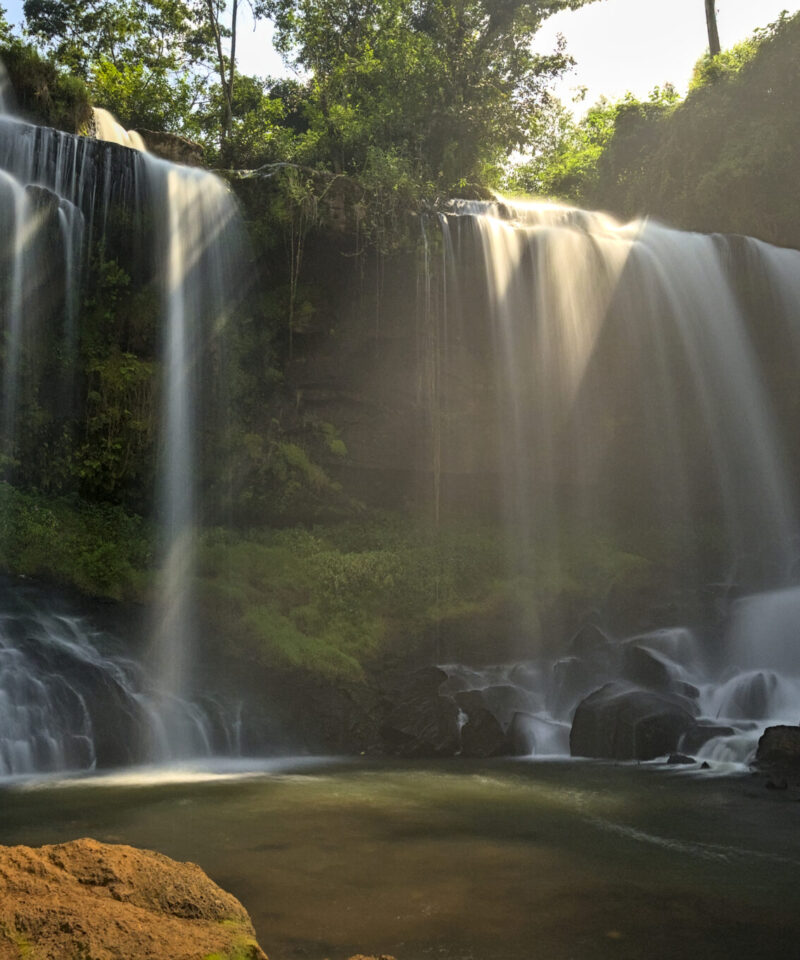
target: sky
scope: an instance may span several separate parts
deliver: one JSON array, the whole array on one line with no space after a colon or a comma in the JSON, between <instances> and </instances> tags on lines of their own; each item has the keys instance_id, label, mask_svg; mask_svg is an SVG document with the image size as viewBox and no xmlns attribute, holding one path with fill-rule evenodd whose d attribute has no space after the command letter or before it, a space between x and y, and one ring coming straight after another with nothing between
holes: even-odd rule
<instances>
[{"instance_id":1,"label":"sky","mask_svg":"<svg viewBox=\"0 0 800 960\"><path fill-rule=\"evenodd\" d=\"M587 93L583 103L573 105L574 112L580 113L602 95L614 100L629 91L643 98L656 86L670 81L684 94L694 65L707 47L704 0L602 0L577 10L557 14L546 21L537 38L536 48L544 53L553 50L558 32L566 38L568 52L577 60L577 67L558 85L557 94L569 105L579 88L585 85ZM748 37L756 28L765 26L776 19L784 9L795 13L800 7L796 0L717 0L719 30L722 47L726 48ZM267 76L285 75L288 70L271 46L271 24L261 22L254 31L246 8L243 4L238 43L240 68L243 72ZM0 0L7 7L9 21L17 24L22 18L22 0Z\"/></svg>"},{"instance_id":2,"label":"sky","mask_svg":"<svg viewBox=\"0 0 800 960\"><path fill-rule=\"evenodd\" d=\"M582 106L574 106L579 113L603 95L610 99L621 97L628 91L639 97L646 97L655 86L671 82L685 95L693 67L708 45L704 0L603 0L577 10L558 13L545 22L537 37L536 49L542 52L552 51L558 32L566 38L568 51L577 62L577 66L558 86L557 93L565 103L570 104L579 86L587 86L587 94ZM800 7L796 0L716 0L721 47L725 49L749 37L755 29L775 21L784 9L795 13Z\"/></svg>"}]
</instances>

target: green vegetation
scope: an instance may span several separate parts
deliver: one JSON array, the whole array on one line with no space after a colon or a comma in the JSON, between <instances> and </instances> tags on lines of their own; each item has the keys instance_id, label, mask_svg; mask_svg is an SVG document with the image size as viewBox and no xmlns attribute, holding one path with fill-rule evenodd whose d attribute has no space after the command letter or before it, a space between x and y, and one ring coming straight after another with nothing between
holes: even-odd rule
<instances>
[{"instance_id":1,"label":"green vegetation","mask_svg":"<svg viewBox=\"0 0 800 960\"><path fill-rule=\"evenodd\" d=\"M688 229L751 234L779 244L800 246L800 195L786 187L795 179L800 120L796 107L800 94L800 15L784 16L743 43L712 58L707 55L697 63L688 98L678 103L669 87L655 91L648 102L639 102L630 96L617 103L601 103L592 108L583 121L576 123L557 108L551 108L545 148L509 177L509 187L543 193L610 210L624 217L651 214Z\"/></svg>"},{"instance_id":2,"label":"green vegetation","mask_svg":"<svg viewBox=\"0 0 800 960\"><path fill-rule=\"evenodd\" d=\"M33 47L11 36L0 28L0 57L5 66L18 108L25 116L52 127L72 132L83 130L89 122L91 115L90 93L84 82L42 55Z\"/></svg>"},{"instance_id":3,"label":"green vegetation","mask_svg":"<svg viewBox=\"0 0 800 960\"><path fill-rule=\"evenodd\" d=\"M558 9L579 7L586 0L553 0L543 3L491 0L407 2L358 3L353 0L329 0L323 4L300 0L272 0L265 6L276 19L278 47L313 75L306 108L309 127L301 147L309 158L324 159L335 171L357 174L383 162L410 173L417 183L446 191L493 180L502 160L525 140L531 123L541 108L548 82L571 63L560 46L550 57L531 53L531 39L544 18Z\"/></svg>"},{"instance_id":4,"label":"green vegetation","mask_svg":"<svg viewBox=\"0 0 800 960\"><path fill-rule=\"evenodd\" d=\"M397 513L370 513L359 520L283 530L255 530L243 535L223 530L209 531L203 541L199 576L207 617L225 627L225 648L239 658L262 664L301 667L324 675L359 680L372 659L408 656L443 628L475 622L527 638L527 642L545 642L541 624L559 608L585 609L595 599L618 589L632 595L653 588L659 567L657 560L630 553L602 537L586 534L554 548L523 551L520 570L510 576L508 547L503 530L489 524L452 522L437 530Z\"/></svg>"},{"instance_id":5,"label":"green vegetation","mask_svg":"<svg viewBox=\"0 0 800 960\"><path fill-rule=\"evenodd\" d=\"M497 625L535 641L543 640L541 623L559 607L583 609L594 600L618 589L633 595L651 589L660 576L662 549L653 545L649 559L595 535L576 536L554 549L525 552L519 573L509 577L507 545L502 530L490 524L449 523L438 531L399 513L372 513L350 521L284 529L208 529L201 537L197 590L214 653L258 665L302 668L326 677L360 681L373 658L407 656L444 627L474 622ZM143 520L114 507L28 493L0 484L0 570L72 586L91 596L144 601L148 597L154 575L151 531Z\"/></svg>"},{"instance_id":6,"label":"green vegetation","mask_svg":"<svg viewBox=\"0 0 800 960\"><path fill-rule=\"evenodd\" d=\"M142 520L116 507L90 504L84 501L50 498L34 493L21 491L0 482L0 569L13 574L36 577L76 587L89 595L117 599L129 599L142 596L147 584L152 557L152 536Z\"/></svg>"}]
</instances>

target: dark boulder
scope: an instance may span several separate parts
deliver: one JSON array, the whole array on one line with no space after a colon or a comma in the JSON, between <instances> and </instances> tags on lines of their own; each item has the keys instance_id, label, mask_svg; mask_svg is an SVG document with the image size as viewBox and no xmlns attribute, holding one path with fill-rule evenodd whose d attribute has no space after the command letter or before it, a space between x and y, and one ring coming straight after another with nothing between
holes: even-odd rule
<instances>
[{"instance_id":1,"label":"dark boulder","mask_svg":"<svg viewBox=\"0 0 800 960\"><path fill-rule=\"evenodd\" d=\"M460 730L461 722L459 709L452 697L440 695L439 689L447 679L447 673L436 667L429 667L417 671L408 678L393 704L380 730L381 737L389 753L404 757L434 757L453 756L459 752L461 744Z\"/></svg>"},{"instance_id":2,"label":"dark boulder","mask_svg":"<svg viewBox=\"0 0 800 960\"><path fill-rule=\"evenodd\" d=\"M800 726L777 725L766 729L759 740L755 762L757 766L789 769L800 773Z\"/></svg>"},{"instance_id":3,"label":"dark boulder","mask_svg":"<svg viewBox=\"0 0 800 960\"><path fill-rule=\"evenodd\" d=\"M480 691L469 691L457 695L455 699L461 713L462 718L467 717L460 731L460 754L465 757L484 758L507 755L513 752L512 744L504 728L492 712L483 705L483 699Z\"/></svg>"},{"instance_id":4,"label":"dark boulder","mask_svg":"<svg viewBox=\"0 0 800 960\"><path fill-rule=\"evenodd\" d=\"M677 695L639 689L626 684L614 682L608 684L591 694L578 705L570 733L570 751L572 756L579 756L623 760L648 760L676 752L681 739L695 724L695 706L687 699Z\"/></svg>"},{"instance_id":5,"label":"dark boulder","mask_svg":"<svg viewBox=\"0 0 800 960\"><path fill-rule=\"evenodd\" d=\"M625 679L637 686L663 691L670 689L672 679L668 667L659 655L646 647L634 642L629 642L623 646L622 674Z\"/></svg>"},{"instance_id":6,"label":"dark boulder","mask_svg":"<svg viewBox=\"0 0 800 960\"><path fill-rule=\"evenodd\" d=\"M161 131L155 131L147 129L140 129L136 131L141 137L148 151L157 156L170 162L193 166L202 166L204 162L204 149L201 145L182 136Z\"/></svg>"},{"instance_id":7,"label":"dark boulder","mask_svg":"<svg viewBox=\"0 0 800 960\"><path fill-rule=\"evenodd\" d=\"M669 755L667 762L670 765L692 765L696 762L694 758L685 754L679 753L673 753Z\"/></svg>"},{"instance_id":8,"label":"dark boulder","mask_svg":"<svg viewBox=\"0 0 800 960\"><path fill-rule=\"evenodd\" d=\"M539 698L519 686L509 683L507 684L496 684L479 688L469 688L453 692L454 698L459 708L470 717L481 708L489 712L496 720L504 731L508 730L517 712L534 712L540 708ZM443 690L447 692L447 685Z\"/></svg>"}]
</instances>

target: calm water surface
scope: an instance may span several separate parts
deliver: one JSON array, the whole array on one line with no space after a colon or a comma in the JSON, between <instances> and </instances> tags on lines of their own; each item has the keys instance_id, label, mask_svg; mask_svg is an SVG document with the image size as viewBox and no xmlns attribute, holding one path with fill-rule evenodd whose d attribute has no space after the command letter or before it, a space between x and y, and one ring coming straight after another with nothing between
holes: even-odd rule
<instances>
[{"instance_id":1,"label":"calm water surface","mask_svg":"<svg viewBox=\"0 0 800 960\"><path fill-rule=\"evenodd\" d=\"M664 770L585 763L442 763L438 766L299 762L273 765L251 776L162 773L8 786L0 790L0 843L41 844L85 836L157 849L179 860L193 860L246 904L270 960L341 960L357 952L391 953L401 960L604 960L608 958L762 958L800 957L800 803L785 794L778 796L751 778L699 778Z\"/></svg>"}]
</instances>

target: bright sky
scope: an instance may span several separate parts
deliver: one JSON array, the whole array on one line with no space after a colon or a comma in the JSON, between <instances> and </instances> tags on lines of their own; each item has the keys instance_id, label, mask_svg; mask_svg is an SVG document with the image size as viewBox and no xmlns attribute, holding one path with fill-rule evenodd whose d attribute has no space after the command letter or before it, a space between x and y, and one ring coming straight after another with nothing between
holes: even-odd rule
<instances>
[{"instance_id":1,"label":"bright sky","mask_svg":"<svg viewBox=\"0 0 800 960\"><path fill-rule=\"evenodd\" d=\"M559 84L558 95L568 104L582 85L588 88L585 103L576 108L579 113L603 95L613 100L629 91L643 98L657 85L672 82L682 93L686 91L693 67L708 45L704 0L601 0L575 11L565 11L550 18L537 36L536 49L544 52L553 50L558 32L566 38L568 51L577 62L576 68ZM784 9L795 13L800 7L797 0L717 0L718 24L722 49L730 47L751 35L754 30L775 21Z\"/></svg>"},{"instance_id":2,"label":"bright sky","mask_svg":"<svg viewBox=\"0 0 800 960\"><path fill-rule=\"evenodd\" d=\"M577 66L560 85L558 92L565 102L570 102L576 90L583 85L588 88L585 103L574 108L579 112L603 95L613 99L629 91L644 98L654 86L670 81L684 93L693 67L707 46L704 0L600 0L579 10L557 14L546 22L537 39L536 48L542 51L552 51L557 32L565 36L569 53L577 60ZM800 8L798 0L716 0L722 48L731 46L749 36L754 30L775 20L785 8L794 13ZM240 68L247 73L276 76L287 73L285 67L271 45L271 24L262 22L253 30L246 4L240 13L241 23L238 43ZM0 5L6 5L10 22L19 23L22 19L22 0L0 0Z\"/></svg>"}]
</instances>

